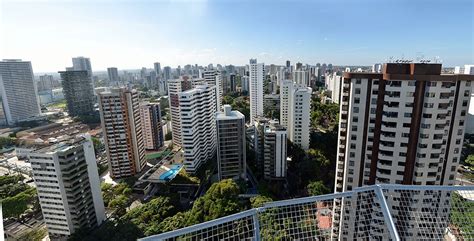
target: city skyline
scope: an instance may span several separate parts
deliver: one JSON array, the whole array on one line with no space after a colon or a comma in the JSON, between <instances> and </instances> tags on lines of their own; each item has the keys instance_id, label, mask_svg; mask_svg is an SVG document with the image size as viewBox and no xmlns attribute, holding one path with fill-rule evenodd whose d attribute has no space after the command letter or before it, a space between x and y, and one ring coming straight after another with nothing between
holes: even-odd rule
<instances>
[{"instance_id":1,"label":"city skyline","mask_svg":"<svg viewBox=\"0 0 474 241\"><path fill-rule=\"evenodd\" d=\"M453 2L440 1L420 1L412 2L404 1L388 2L381 5L374 1L359 1L355 3L343 1L327 2L315 2L299 1L295 3L285 1L252 3L245 1L218 2L212 1L143 1L138 4L126 1L115 3L104 1L98 2L55 1L49 2L5 1L2 6L1 42L0 49L3 58L23 59L32 62L35 73L55 72L69 65L72 56L85 56L90 57L94 70L106 70L108 66L120 69L134 69L143 66L152 68L154 62L160 62L162 66L174 66L192 64L206 65L210 63L245 65L249 58L257 58L259 62L279 64L283 65L286 60L313 64L326 62L341 65L369 65L387 61L390 57L412 59L416 61L418 57L434 59L437 55L446 67L467 64L474 61L472 30L472 2L462 0Z\"/></svg>"}]
</instances>

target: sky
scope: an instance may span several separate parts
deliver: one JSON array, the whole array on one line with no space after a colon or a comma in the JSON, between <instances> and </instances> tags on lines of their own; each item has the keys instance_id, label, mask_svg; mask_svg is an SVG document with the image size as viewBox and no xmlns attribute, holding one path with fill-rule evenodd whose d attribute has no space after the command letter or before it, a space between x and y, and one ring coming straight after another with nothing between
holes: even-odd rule
<instances>
[{"instance_id":1,"label":"sky","mask_svg":"<svg viewBox=\"0 0 474 241\"><path fill-rule=\"evenodd\" d=\"M330 0L324 1L296 0L292 1L210 0L114 0L50 1L0 0L0 58L19 58L32 61L34 72L56 72L72 65L71 57L84 56L91 58L93 70L104 70L111 66L123 69L153 68L153 62L160 62L163 67L190 64L206 65L210 63L241 65L247 64L250 58L256 58L261 62L283 65L286 60L311 64L322 63L331 63L335 65L369 65L394 59L438 59L446 66L474 64L474 0L362 0L354 1Z\"/></svg>"}]
</instances>

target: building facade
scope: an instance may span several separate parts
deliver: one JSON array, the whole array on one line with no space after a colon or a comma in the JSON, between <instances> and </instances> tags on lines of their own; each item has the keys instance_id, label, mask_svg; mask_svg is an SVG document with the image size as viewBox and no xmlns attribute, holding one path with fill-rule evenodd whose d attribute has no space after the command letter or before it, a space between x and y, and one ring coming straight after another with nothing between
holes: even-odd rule
<instances>
[{"instance_id":1,"label":"building facade","mask_svg":"<svg viewBox=\"0 0 474 241\"><path fill-rule=\"evenodd\" d=\"M303 85L293 83L292 81L285 80L282 84L280 94L280 115L281 125L287 129L289 139L295 144L306 150L309 149L310 135L310 127L311 101L312 89Z\"/></svg>"},{"instance_id":2,"label":"building facade","mask_svg":"<svg viewBox=\"0 0 474 241\"><path fill-rule=\"evenodd\" d=\"M51 240L57 239L61 240L72 234L79 229L96 227L102 223L105 219L105 211L104 204L100 188L100 183L93 144L89 136L68 139L62 142L50 145L34 151L28 154L32 169L33 176L37 189L39 201L43 215L44 220Z\"/></svg>"},{"instance_id":3,"label":"building facade","mask_svg":"<svg viewBox=\"0 0 474 241\"><path fill-rule=\"evenodd\" d=\"M68 112L70 116L75 116L88 115L94 112L94 108L95 100L93 87L92 80L87 71L83 70L79 71L59 71L62 81L63 91L67 104Z\"/></svg>"},{"instance_id":4,"label":"building facade","mask_svg":"<svg viewBox=\"0 0 474 241\"><path fill-rule=\"evenodd\" d=\"M461 152L471 89L471 83L474 79L474 75L441 75L441 64L400 64L390 63L384 65L382 73L344 73L341 98L335 192L349 191L356 187L381 183L416 185L454 185ZM358 215L363 215L364 208L345 210L346 204L342 202L341 206L336 205L335 212L340 214L340 219L334 220L340 228L336 232L339 238L356 239L353 232ZM438 208L440 217L448 215L445 208L449 198L443 195L424 195L431 208ZM403 230L406 238L411 240L434 239L429 233L421 233L415 229ZM426 207L420 204L399 202L401 193L390 198L394 200L391 210L397 210L397 205L410 206L415 211ZM415 220L400 216L395 211L394 220L399 227L409 227ZM381 231L370 235L384 239L386 234ZM381 217L372 217L377 221Z\"/></svg>"},{"instance_id":5,"label":"building facade","mask_svg":"<svg viewBox=\"0 0 474 241\"><path fill-rule=\"evenodd\" d=\"M326 80L325 85L328 91L329 90L331 93L331 101L334 103L340 103L340 90L342 83L342 76L340 76L335 73L331 73L326 76Z\"/></svg>"},{"instance_id":6,"label":"building facade","mask_svg":"<svg viewBox=\"0 0 474 241\"><path fill-rule=\"evenodd\" d=\"M10 60L4 59L6 60L0 61L0 93L2 102L0 106L3 110L0 114L0 124L12 125L18 122L27 120L39 116L41 113L40 104L38 96L37 85L33 73L31 62L27 61L23 61L18 59Z\"/></svg>"},{"instance_id":7,"label":"building facade","mask_svg":"<svg viewBox=\"0 0 474 241\"><path fill-rule=\"evenodd\" d=\"M164 145L164 138L161 115L160 105L161 104L157 103L144 102L140 104L140 113L142 122L144 139L145 149L152 150L157 150Z\"/></svg>"},{"instance_id":8,"label":"building facade","mask_svg":"<svg viewBox=\"0 0 474 241\"><path fill-rule=\"evenodd\" d=\"M217 150L218 170L219 180L231 178L232 179L246 178L246 158L245 117L243 114L238 111L232 111L231 105L223 105L224 112L216 112L217 143Z\"/></svg>"},{"instance_id":9,"label":"building facade","mask_svg":"<svg viewBox=\"0 0 474 241\"><path fill-rule=\"evenodd\" d=\"M104 89L98 93L99 99L99 104L102 127L111 178L120 178L132 176L140 172L146 166L145 153L145 148L142 123L140 113L138 94L136 90L125 87L118 88L108 88Z\"/></svg>"},{"instance_id":10,"label":"building facade","mask_svg":"<svg viewBox=\"0 0 474 241\"><path fill-rule=\"evenodd\" d=\"M120 81L118 73L118 69L115 67L110 67L106 69L108 70L107 71L110 85L117 86Z\"/></svg>"},{"instance_id":11,"label":"building facade","mask_svg":"<svg viewBox=\"0 0 474 241\"><path fill-rule=\"evenodd\" d=\"M216 128L215 115L216 105L215 86L204 84L202 85L198 85L191 89L178 94L179 102L179 107L181 134L181 145L183 153L184 164L185 170L191 173L196 173L200 166L210 159L215 157L216 153Z\"/></svg>"},{"instance_id":12,"label":"building facade","mask_svg":"<svg viewBox=\"0 0 474 241\"><path fill-rule=\"evenodd\" d=\"M264 103L263 97L264 93L263 89L263 85L265 77L265 68L264 63L257 63L257 59L250 59L249 70L249 82L250 88L249 86L250 104L250 122L256 121L257 117L263 116L263 101Z\"/></svg>"},{"instance_id":13,"label":"building facade","mask_svg":"<svg viewBox=\"0 0 474 241\"><path fill-rule=\"evenodd\" d=\"M287 135L286 131L284 127L279 125L277 120L272 120L265 124L264 131L264 178L267 180L284 179L287 175Z\"/></svg>"},{"instance_id":14,"label":"building facade","mask_svg":"<svg viewBox=\"0 0 474 241\"><path fill-rule=\"evenodd\" d=\"M172 134L173 144L176 145L181 146L181 139L182 141L181 132L182 134L181 127L181 121L180 106L179 95L180 93L191 89L198 85L205 83L205 80L200 78L195 79L184 76L179 79L171 80L168 83L168 88L169 102L171 118Z\"/></svg>"},{"instance_id":15,"label":"building facade","mask_svg":"<svg viewBox=\"0 0 474 241\"><path fill-rule=\"evenodd\" d=\"M213 69L208 69L203 72L203 77L205 81L208 85L212 85L216 86L216 111L220 111L221 109L223 94L223 79L221 74L219 70Z\"/></svg>"}]
</instances>

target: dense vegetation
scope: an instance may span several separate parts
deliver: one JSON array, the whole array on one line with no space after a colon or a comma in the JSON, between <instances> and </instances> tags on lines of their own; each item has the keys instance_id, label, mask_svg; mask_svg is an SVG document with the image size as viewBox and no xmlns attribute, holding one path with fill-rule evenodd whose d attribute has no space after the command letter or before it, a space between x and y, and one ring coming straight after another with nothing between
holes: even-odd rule
<instances>
[{"instance_id":1,"label":"dense vegetation","mask_svg":"<svg viewBox=\"0 0 474 241\"><path fill-rule=\"evenodd\" d=\"M196 200L190 210L182 211L177 201L169 197L161 197L155 198L144 204L121 215L117 215L114 220L108 220L97 229L88 234L86 230L80 230L69 239L73 241L78 240L100 241L104 240L135 240L138 238L177 229L235 213L243 210L245 206L239 201L238 194L242 191L235 181L229 179L213 184L206 193L206 194ZM104 200L111 208L115 202L122 202L124 193L129 193L129 187L122 183L112 187L106 183L101 186L104 193Z\"/></svg>"},{"instance_id":2,"label":"dense vegetation","mask_svg":"<svg viewBox=\"0 0 474 241\"><path fill-rule=\"evenodd\" d=\"M465 240L474 240L474 222L471 221L474 220L474 202L467 200L466 201L463 197L454 191L452 194L451 204L453 208L450 214L450 218L453 224L457 230L454 231L459 231Z\"/></svg>"},{"instance_id":3,"label":"dense vegetation","mask_svg":"<svg viewBox=\"0 0 474 241\"><path fill-rule=\"evenodd\" d=\"M248 98L243 96L239 96L237 92L233 92L223 96L223 99L222 103L223 105L227 104L231 105L233 110L236 110L240 112L245 116L245 120L248 122L250 118L250 108L248 100Z\"/></svg>"},{"instance_id":4,"label":"dense vegetation","mask_svg":"<svg viewBox=\"0 0 474 241\"><path fill-rule=\"evenodd\" d=\"M0 201L3 207L3 214L4 218L14 217L18 218L29 209L33 211L38 209L38 205L36 189L31 187L27 185L22 182L24 177L20 175L14 175L10 176L0 176Z\"/></svg>"}]
</instances>

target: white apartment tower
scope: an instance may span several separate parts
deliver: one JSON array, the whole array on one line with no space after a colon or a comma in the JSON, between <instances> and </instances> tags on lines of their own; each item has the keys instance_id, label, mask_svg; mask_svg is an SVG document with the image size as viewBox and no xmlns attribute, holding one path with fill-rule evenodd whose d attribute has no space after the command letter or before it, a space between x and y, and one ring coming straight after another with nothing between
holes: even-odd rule
<instances>
[{"instance_id":1,"label":"white apartment tower","mask_svg":"<svg viewBox=\"0 0 474 241\"><path fill-rule=\"evenodd\" d=\"M194 79L187 76L183 76L178 79L168 81L168 86L169 102L171 118L172 132L172 139L174 145L181 146L181 120L180 107L179 94L184 91L190 90L196 86L205 83L205 79Z\"/></svg>"},{"instance_id":2,"label":"white apartment tower","mask_svg":"<svg viewBox=\"0 0 474 241\"><path fill-rule=\"evenodd\" d=\"M292 80L282 80L280 87L280 124L286 128L288 128L288 124L289 110L290 93L292 93L293 87L294 84Z\"/></svg>"},{"instance_id":3,"label":"white apartment tower","mask_svg":"<svg viewBox=\"0 0 474 241\"><path fill-rule=\"evenodd\" d=\"M113 178L119 178L132 176L140 172L146 165L142 122L141 120L138 93L136 90L126 87L118 88L107 88L98 92L100 113L109 167Z\"/></svg>"},{"instance_id":4,"label":"white apartment tower","mask_svg":"<svg viewBox=\"0 0 474 241\"><path fill-rule=\"evenodd\" d=\"M221 72L215 69L208 69L203 72L203 76L202 76L207 84L216 86L216 111L221 111L222 100L223 96L223 82Z\"/></svg>"},{"instance_id":5,"label":"white apartment tower","mask_svg":"<svg viewBox=\"0 0 474 241\"><path fill-rule=\"evenodd\" d=\"M471 84L474 79L474 75L441 75L441 64L425 64L421 63L407 64L388 63L384 65L382 73L344 73L341 95L337 163L336 169L335 192L349 191L357 187L382 183L414 185L454 185L462 147L471 91ZM439 239L431 234L413 229L402 229L417 221L397 215L398 205L409 206L415 212L420 212L424 205L407 202L400 203L400 194L394 194L391 198L394 222L404 231L398 233L403 235L402 239L413 240ZM335 212L341 214L333 221L342 228L334 233L341 239L359 239L353 232L358 215L363 215L364 208L345 208L346 204L354 207L356 200L352 200L353 204L344 203L340 206L336 205ZM449 198L443 195L425 194L422 198L429 200L430 208L437 208L440 217L448 215L446 205ZM387 234L382 229L377 233L370 233L374 239L385 239ZM373 216L373 224L363 223L359 225L376 225L380 217Z\"/></svg>"},{"instance_id":6,"label":"white apartment tower","mask_svg":"<svg viewBox=\"0 0 474 241\"><path fill-rule=\"evenodd\" d=\"M231 178L232 179L246 178L246 160L245 117L243 114L238 111L232 111L231 105L224 105L223 108L224 112L217 112L216 115L217 141L217 152L218 168L219 180Z\"/></svg>"},{"instance_id":7,"label":"white apartment tower","mask_svg":"<svg viewBox=\"0 0 474 241\"><path fill-rule=\"evenodd\" d=\"M29 118L36 117L41 114L39 100L37 92L37 84L34 78L31 62L17 59L12 60L8 59L4 59L3 61L0 61L0 87L1 103L0 108L3 108L3 111L0 111L0 124L6 124L11 125L21 121L28 120Z\"/></svg>"},{"instance_id":8,"label":"white apartment tower","mask_svg":"<svg viewBox=\"0 0 474 241\"><path fill-rule=\"evenodd\" d=\"M277 120L271 120L265 124L264 129L264 138L263 142L264 148L264 178L268 180L272 180L285 178L287 174L287 133L284 127L279 125Z\"/></svg>"},{"instance_id":9,"label":"white apartment tower","mask_svg":"<svg viewBox=\"0 0 474 241\"><path fill-rule=\"evenodd\" d=\"M160 104L158 103L142 102L144 103L140 103L140 113L142 124L143 135L144 139L145 149L152 150L157 150L164 145L164 137L161 119L161 115Z\"/></svg>"},{"instance_id":10,"label":"white apartment tower","mask_svg":"<svg viewBox=\"0 0 474 241\"><path fill-rule=\"evenodd\" d=\"M293 77L293 82L294 82L303 86L310 86L308 75L308 72L303 70L297 70L292 73Z\"/></svg>"},{"instance_id":11,"label":"white apartment tower","mask_svg":"<svg viewBox=\"0 0 474 241\"><path fill-rule=\"evenodd\" d=\"M249 63L249 81L250 89L249 87L250 103L250 119L251 123L255 121L259 116L263 116L263 104L264 102L263 97L264 93L263 90L263 86L265 75L265 67L264 63L257 63L257 59L250 59Z\"/></svg>"},{"instance_id":12,"label":"white apartment tower","mask_svg":"<svg viewBox=\"0 0 474 241\"><path fill-rule=\"evenodd\" d=\"M93 145L89 135L73 138L41 148L29 154L29 160L31 164L33 176L37 189L39 201L43 215L44 220L51 240L58 239L64 239L76 231L81 228L91 228L96 227L102 223L105 219L105 213L104 204L100 188L100 182Z\"/></svg>"},{"instance_id":13,"label":"white apartment tower","mask_svg":"<svg viewBox=\"0 0 474 241\"><path fill-rule=\"evenodd\" d=\"M326 79L325 84L327 89L331 91L331 99L333 103L340 103L340 90L342 83L342 76L338 75L334 72L335 73L328 74L326 77Z\"/></svg>"},{"instance_id":14,"label":"white apartment tower","mask_svg":"<svg viewBox=\"0 0 474 241\"><path fill-rule=\"evenodd\" d=\"M214 157L216 153L216 128L215 115L216 105L215 86L205 84L203 85L199 85L189 90L184 91L178 94L179 103L179 107L181 135L181 145L183 153L184 165L187 172L195 173L203 163L204 164L209 159Z\"/></svg>"},{"instance_id":15,"label":"white apartment tower","mask_svg":"<svg viewBox=\"0 0 474 241\"><path fill-rule=\"evenodd\" d=\"M312 89L303 85L296 84L289 80L285 80L282 84L280 94L280 115L281 125L287 129L288 137L293 143L298 145L305 150L309 149L309 130L311 122L310 123L311 100Z\"/></svg>"}]
</instances>

